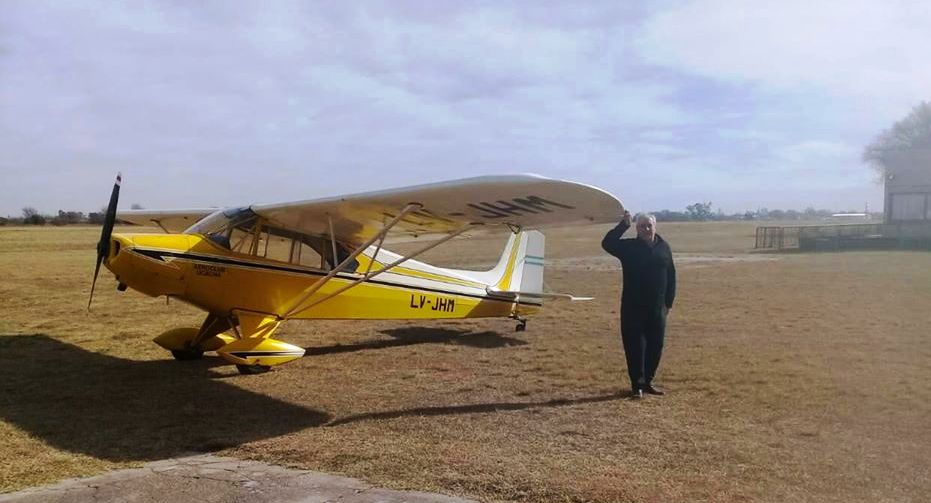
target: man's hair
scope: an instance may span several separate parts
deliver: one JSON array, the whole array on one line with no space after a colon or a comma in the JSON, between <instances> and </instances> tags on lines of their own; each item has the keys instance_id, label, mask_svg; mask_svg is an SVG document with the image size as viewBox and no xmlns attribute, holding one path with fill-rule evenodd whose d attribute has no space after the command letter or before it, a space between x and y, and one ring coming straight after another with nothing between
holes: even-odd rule
<instances>
[{"instance_id":1,"label":"man's hair","mask_svg":"<svg viewBox=\"0 0 931 503\"><path fill-rule=\"evenodd\" d=\"M642 222L647 221L651 221L655 227L656 223L656 218L653 214L649 213L639 213L636 218L636 224L638 225Z\"/></svg>"}]
</instances>

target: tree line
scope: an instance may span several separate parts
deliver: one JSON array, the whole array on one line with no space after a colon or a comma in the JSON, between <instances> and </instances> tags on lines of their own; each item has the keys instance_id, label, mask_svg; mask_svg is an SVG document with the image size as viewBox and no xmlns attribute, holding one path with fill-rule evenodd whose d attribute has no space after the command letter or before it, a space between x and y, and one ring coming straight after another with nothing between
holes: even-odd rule
<instances>
[{"instance_id":1,"label":"tree line","mask_svg":"<svg viewBox=\"0 0 931 503\"><path fill-rule=\"evenodd\" d=\"M104 221L105 212L91 212L87 214L79 211L69 211L59 210L57 215L50 215L41 213L33 207L26 207L22 209L22 216L18 217L0 218L0 225L56 225L91 224L102 225Z\"/></svg>"},{"instance_id":2,"label":"tree line","mask_svg":"<svg viewBox=\"0 0 931 503\"><path fill-rule=\"evenodd\" d=\"M810 207L800 211L792 209L787 210L762 208L755 210L726 214L721 209L713 210L711 201L697 202L687 206L683 211L672 211L667 209L651 212L656 216L657 221L670 222L760 220L822 220L830 217L837 212L829 209L817 209ZM22 217L0 218L0 225L68 225L79 224L102 225L105 217L105 210L87 213L76 211L69 211L59 210L57 215L44 215L32 207L25 207L22 211ZM134 204L131 209L142 209L140 205ZM875 214L874 217L881 218L881 214Z\"/></svg>"},{"instance_id":3,"label":"tree line","mask_svg":"<svg viewBox=\"0 0 931 503\"><path fill-rule=\"evenodd\" d=\"M769 209L764 207L754 210L748 210L743 212L725 213L720 209L712 210L712 201L695 203L686 207L685 211L673 211L666 209L652 212L658 221L675 222L704 221L756 221L797 220L801 221L822 220L830 218L839 212L829 209L817 209L813 207L809 207L803 210L787 209ZM876 219L882 219L882 213L870 213L869 217Z\"/></svg>"},{"instance_id":4,"label":"tree line","mask_svg":"<svg viewBox=\"0 0 931 503\"><path fill-rule=\"evenodd\" d=\"M98 212L91 212L86 214L79 211L69 211L59 210L57 215L42 214L35 207L27 206L22 209L21 217L0 217L0 225L55 225L57 226L79 224L102 225L104 221L106 213L105 208ZM139 204L133 204L131 209L144 209Z\"/></svg>"}]
</instances>

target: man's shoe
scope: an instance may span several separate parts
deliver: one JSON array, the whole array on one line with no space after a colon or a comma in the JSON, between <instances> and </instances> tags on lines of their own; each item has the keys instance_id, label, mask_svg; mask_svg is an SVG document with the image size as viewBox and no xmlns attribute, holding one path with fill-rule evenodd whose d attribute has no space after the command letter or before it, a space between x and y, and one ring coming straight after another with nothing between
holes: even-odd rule
<instances>
[{"instance_id":1,"label":"man's shoe","mask_svg":"<svg viewBox=\"0 0 931 503\"><path fill-rule=\"evenodd\" d=\"M630 394L629 397L630 400L639 400L643 398L643 390L639 389L633 389Z\"/></svg>"},{"instance_id":2,"label":"man's shoe","mask_svg":"<svg viewBox=\"0 0 931 503\"><path fill-rule=\"evenodd\" d=\"M665 392L651 385L646 385L644 389L644 391L648 394L652 395L661 396L665 395Z\"/></svg>"}]
</instances>

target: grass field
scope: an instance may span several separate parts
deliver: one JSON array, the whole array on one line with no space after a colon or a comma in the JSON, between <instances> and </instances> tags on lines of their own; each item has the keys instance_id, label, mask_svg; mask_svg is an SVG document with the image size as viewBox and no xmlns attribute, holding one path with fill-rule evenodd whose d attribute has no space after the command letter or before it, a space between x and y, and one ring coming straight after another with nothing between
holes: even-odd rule
<instances>
[{"instance_id":1,"label":"grass field","mask_svg":"<svg viewBox=\"0 0 931 503\"><path fill-rule=\"evenodd\" d=\"M263 375L244 377L215 357L180 363L149 341L166 328L199 324L203 315L183 303L117 292L111 275L102 273L92 313L85 312L98 228L0 228L0 492L191 452L209 451L359 477L388 487L442 492L491 501L927 501L931 488L931 259L928 252L852 252L837 254L754 254L752 224L661 224L659 230L676 252L680 289L670 318L666 349L658 380L670 394L637 402L622 399L628 386L618 335L619 271L615 260L602 254L599 243L606 226L548 232L547 288L597 297L588 303L552 303L519 334L509 320L483 320L437 323L329 322L287 324L275 337L308 348L308 356ZM503 239L474 239L434 251L431 260L447 265L489 265L497 256Z\"/></svg>"}]
</instances>

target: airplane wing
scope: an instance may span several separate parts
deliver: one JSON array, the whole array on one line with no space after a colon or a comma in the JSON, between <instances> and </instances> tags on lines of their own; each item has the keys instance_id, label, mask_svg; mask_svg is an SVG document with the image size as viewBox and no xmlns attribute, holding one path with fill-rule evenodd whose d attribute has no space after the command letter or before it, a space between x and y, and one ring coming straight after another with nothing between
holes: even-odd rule
<instances>
[{"instance_id":1,"label":"airplane wing","mask_svg":"<svg viewBox=\"0 0 931 503\"><path fill-rule=\"evenodd\" d=\"M208 215L218 210L218 208L206 209L166 210L122 210L117 212L117 219L125 223L144 226L157 226L166 232L171 233L179 233L185 230L199 220Z\"/></svg>"},{"instance_id":2,"label":"airplane wing","mask_svg":"<svg viewBox=\"0 0 931 503\"><path fill-rule=\"evenodd\" d=\"M611 194L592 186L527 174L522 175L486 176L350 195L279 204L252 205L251 210L280 227L310 234L329 235L330 221L337 239L349 243L361 243L378 233L385 223L393 219L411 202L421 205L420 209L408 214L392 229L386 242L396 242L436 238L471 224L479 224L470 235L482 230L503 229L507 226L528 229L613 222L617 221L624 210L623 204Z\"/></svg>"}]
</instances>

